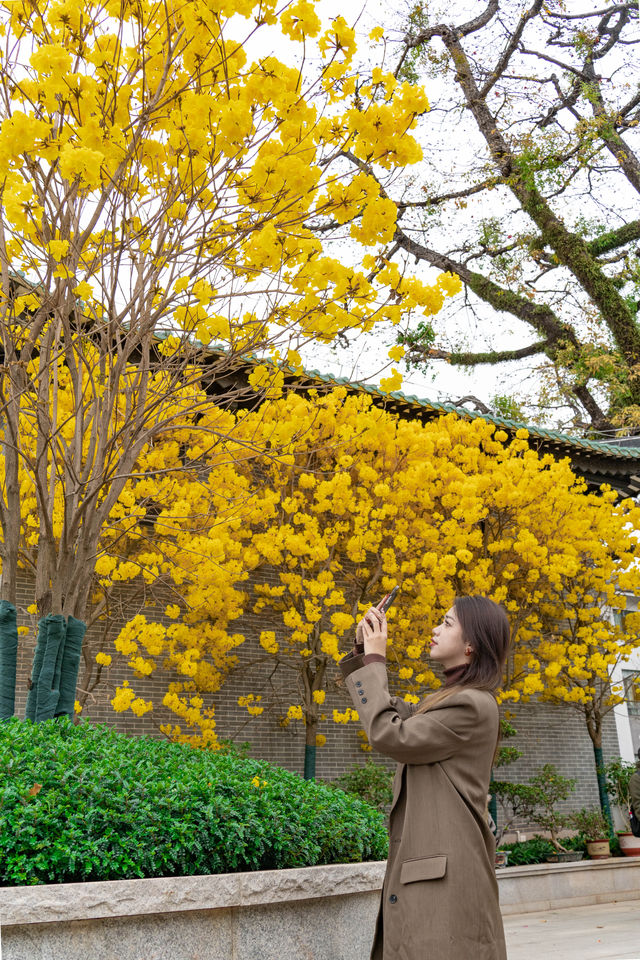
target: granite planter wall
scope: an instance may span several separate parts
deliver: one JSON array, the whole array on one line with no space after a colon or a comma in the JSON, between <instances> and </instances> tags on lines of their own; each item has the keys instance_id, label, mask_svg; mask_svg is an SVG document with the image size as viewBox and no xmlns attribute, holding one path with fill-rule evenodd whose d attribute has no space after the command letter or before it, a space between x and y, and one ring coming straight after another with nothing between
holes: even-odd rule
<instances>
[{"instance_id":1,"label":"granite planter wall","mask_svg":"<svg viewBox=\"0 0 640 960\"><path fill-rule=\"evenodd\" d=\"M226 875L0 888L0 960L367 960L385 864L378 862ZM504 868L497 871L503 915L640 898L640 857L564 864Z\"/></svg>"},{"instance_id":2,"label":"granite planter wall","mask_svg":"<svg viewBox=\"0 0 640 960\"><path fill-rule=\"evenodd\" d=\"M0 960L367 960L385 864L376 862L223 875L0 888Z\"/></svg>"},{"instance_id":3,"label":"granite planter wall","mask_svg":"<svg viewBox=\"0 0 640 960\"><path fill-rule=\"evenodd\" d=\"M503 915L518 914L550 909L559 909L619 901L640 899L640 857L617 858L602 860L590 860L570 863L546 864L502 868L496 871L499 884L501 910Z\"/></svg>"}]
</instances>

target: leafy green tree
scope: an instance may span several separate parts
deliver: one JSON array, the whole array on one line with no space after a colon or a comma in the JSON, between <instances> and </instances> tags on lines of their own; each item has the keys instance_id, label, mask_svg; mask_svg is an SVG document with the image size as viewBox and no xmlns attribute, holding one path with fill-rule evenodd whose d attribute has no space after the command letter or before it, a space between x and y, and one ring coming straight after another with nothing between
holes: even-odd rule
<instances>
[{"instance_id":1,"label":"leafy green tree","mask_svg":"<svg viewBox=\"0 0 640 960\"><path fill-rule=\"evenodd\" d=\"M421 177L385 185L398 207L398 224L385 255L457 273L465 284L468 315L475 320L472 343L452 333L455 301L437 319L410 323L400 335L409 363L425 368L441 361L466 366L531 362L539 372L538 408L571 407L573 428L604 430L640 424L640 329L637 320L640 285L638 194L640 190L639 136L640 100L633 62L638 42L638 4L633 0L586 5L577 13L558 0L531 0L526 4L494 0L468 5L455 1L447 4L415 3L403 25L404 36L389 68L397 78L423 83L433 100L431 114L419 120L431 144Z\"/></svg>"}]
</instances>

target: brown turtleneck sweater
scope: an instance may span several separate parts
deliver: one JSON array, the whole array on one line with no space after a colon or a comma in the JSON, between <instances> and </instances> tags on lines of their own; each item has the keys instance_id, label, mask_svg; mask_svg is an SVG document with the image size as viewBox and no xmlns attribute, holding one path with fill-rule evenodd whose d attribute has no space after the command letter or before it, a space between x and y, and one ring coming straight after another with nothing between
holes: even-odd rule
<instances>
[{"instance_id":1,"label":"brown turtleneck sweater","mask_svg":"<svg viewBox=\"0 0 640 960\"><path fill-rule=\"evenodd\" d=\"M445 681L444 682L445 687L451 686L459 682L465 675L468 669L468 664L464 664L444 670Z\"/></svg>"}]
</instances>

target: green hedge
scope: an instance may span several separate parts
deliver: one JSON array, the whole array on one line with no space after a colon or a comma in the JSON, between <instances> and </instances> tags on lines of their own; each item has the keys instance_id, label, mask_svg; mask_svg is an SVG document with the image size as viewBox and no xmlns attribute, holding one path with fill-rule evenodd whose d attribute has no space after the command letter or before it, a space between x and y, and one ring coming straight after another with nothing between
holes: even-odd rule
<instances>
[{"instance_id":1,"label":"green hedge","mask_svg":"<svg viewBox=\"0 0 640 960\"><path fill-rule=\"evenodd\" d=\"M368 758L363 765L354 765L340 777L330 782L330 786L338 788L357 797L386 814L391 804L393 797L393 786L394 772Z\"/></svg>"},{"instance_id":2,"label":"green hedge","mask_svg":"<svg viewBox=\"0 0 640 960\"><path fill-rule=\"evenodd\" d=\"M205 874L384 859L388 848L383 816L362 801L269 764L230 753L205 751L144 737L127 737L101 725L74 725L66 719L35 724L16 719L0 722L0 884L9 885Z\"/></svg>"}]
</instances>

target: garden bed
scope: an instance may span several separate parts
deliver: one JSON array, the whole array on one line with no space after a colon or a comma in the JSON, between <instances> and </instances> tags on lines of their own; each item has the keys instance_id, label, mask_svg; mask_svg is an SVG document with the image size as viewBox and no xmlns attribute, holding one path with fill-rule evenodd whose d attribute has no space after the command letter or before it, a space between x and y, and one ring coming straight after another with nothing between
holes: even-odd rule
<instances>
[{"instance_id":1,"label":"garden bed","mask_svg":"<svg viewBox=\"0 0 640 960\"><path fill-rule=\"evenodd\" d=\"M385 861L220 875L1 888L0 893L2 960L142 960L240 960L300 960L303 956L321 960L367 960L385 865Z\"/></svg>"}]
</instances>

